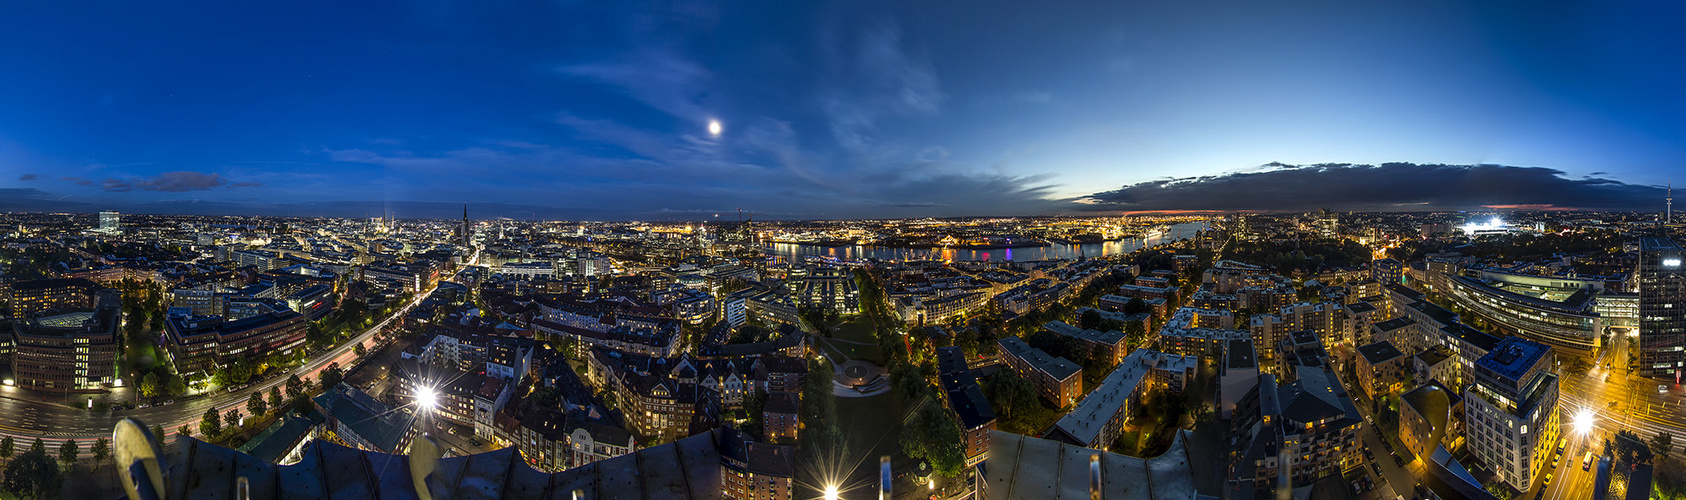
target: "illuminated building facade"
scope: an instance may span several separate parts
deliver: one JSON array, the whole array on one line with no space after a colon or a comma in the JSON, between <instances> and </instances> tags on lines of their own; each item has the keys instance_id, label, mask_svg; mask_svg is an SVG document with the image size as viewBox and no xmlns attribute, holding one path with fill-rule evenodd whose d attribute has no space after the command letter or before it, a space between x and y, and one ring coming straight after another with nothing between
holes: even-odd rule
<instances>
[{"instance_id":1,"label":"illuminated building facade","mask_svg":"<svg viewBox=\"0 0 1686 500\"><path fill-rule=\"evenodd\" d=\"M1517 337L1508 337L1476 362L1473 383L1467 388L1464 401L1467 426L1466 435L1469 453L1493 470L1497 479L1521 491L1528 491L1533 480L1543 468L1548 467L1559 434L1558 379L1552 372L1555 356L1549 346Z\"/></svg>"},{"instance_id":2,"label":"illuminated building facade","mask_svg":"<svg viewBox=\"0 0 1686 500\"><path fill-rule=\"evenodd\" d=\"M1491 282L1465 276L1450 276L1448 280L1449 294L1455 302L1486 321L1498 330L1510 334L1522 336L1570 353L1588 354L1599 346L1602 329L1601 315L1593 310L1594 291L1589 288L1531 287L1519 287L1501 282Z\"/></svg>"},{"instance_id":3,"label":"illuminated building facade","mask_svg":"<svg viewBox=\"0 0 1686 500\"><path fill-rule=\"evenodd\" d=\"M1639 374L1653 378L1672 378L1677 384L1680 380L1684 364L1682 349L1686 349L1686 267L1681 266L1686 253L1675 241L1661 237L1646 237L1640 241L1640 256L1637 275L1639 279Z\"/></svg>"}]
</instances>

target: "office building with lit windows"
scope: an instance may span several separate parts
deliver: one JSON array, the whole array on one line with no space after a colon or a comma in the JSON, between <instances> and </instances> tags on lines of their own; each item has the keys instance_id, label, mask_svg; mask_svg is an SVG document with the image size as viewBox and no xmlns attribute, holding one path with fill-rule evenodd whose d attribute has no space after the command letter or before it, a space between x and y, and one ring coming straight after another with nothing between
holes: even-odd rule
<instances>
[{"instance_id":1,"label":"office building with lit windows","mask_svg":"<svg viewBox=\"0 0 1686 500\"><path fill-rule=\"evenodd\" d=\"M1508 337L1475 363L1473 382L1465 391L1466 450L1495 473L1495 478L1521 491L1529 491L1533 480L1542 469L1550 466L1550 458L1559 435L1559 380L1552 372L1555 356L1550 346L1518 337Z\"/></svg>"},{"instance_id":2,"label":"office building with lit windows","mask_svg":"<svg viewBox=\"0 0 1686 500\"><path fill-rule=\"evenodd\" d=\"M11 306L14 315L18 317L31 317L58 312L83 311L95 308L96 292L104 287L90 280L81 278L66 278L15 282L9 288L7 301Z\"/></svg>"},{"instance_id":3,"label":"office building with lit windows","mask_svg":"<svg viewBox=\"0 0 1686 500\"><path fill-rule=\"evenodd\" d=\"M308 318L288 308L285 302L273 299L255 302L263 313L231 321L222 316L202 316L190 314L173 314L166 318L163 348L181 374L209 373L217 367L243 359L258 359L274 354L287 355L300 347L305 343Z\"/></svg>"},{"instance_id":4,"label":"office building with lit windows","mask_svg":"<svg viewBox=\"0 0 1686 500\"><path fill-rule=\"evenodd\" d=\"M1525 337L1549 345L1565 353L1588 354L1599 347L1603 326L1601 316L1593 307L1596 290L1573 286L1574 283L1553 282L1547 277L1534 277L1538 284L1509 280L1486 280L1465 276L1449 276L1447 280L1449 294L1455 302L1486 321L1502 333ZM1506 275L1517 278L1528 278L1523 276Z\"/></svg>"},{"instance_id":5,"label":"office building with lit windows","mask_svg":"<svg viewBox=\"0 0 1686 500\"><path fill-rule=\"evenodd\" d=\"M1640 257L1637 270L1639 294L1638 301L1639 331L1639 373L1645 377L1673 379L1678 384L1683 367L1683 348L1686 348L1686 268L1681 265L1686 253L1674 240L1662 237L1647 237L1640 240Z\"/></svg>"},{"instance_id":6,"label":"office building with lit windows","mask_svg":"<svg viewBox=\"0 0 1686 500\"><path fill-rule=\"evenodd\" d=\"M120 230L120 213L113 211L105 211L99 213L100 231L113 232Z\"/></svg>"},{"instance_id":7,"label":"office building with lit windows","mask_svg":"<svg viewBox=\"0 0 1686 500\"><path fill-rule=\"evenodd\" d=\"M97 304L92 311L76 311L12 322L11 341L13 348L10 362L15 384L20 387L53 392L70 392L100 389L115 382L117 351L115 339L121 320L121 299L117 290L100 291Z\"/></svg>"}]
</instances>

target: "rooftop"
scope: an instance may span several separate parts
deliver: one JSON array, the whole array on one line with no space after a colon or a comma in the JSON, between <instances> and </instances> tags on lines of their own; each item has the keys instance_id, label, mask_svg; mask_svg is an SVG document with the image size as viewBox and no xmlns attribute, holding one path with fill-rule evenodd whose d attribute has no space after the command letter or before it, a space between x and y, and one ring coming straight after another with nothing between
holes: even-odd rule
<instances>
[{"instance_id":1,"label":"rooftop","mask_svg":"<svg viewBox=\"0 0 1686 500\"><path fill-rule=\"evenodd\" d=\"M1390 342L1384 340L1363 346L1358 348L1360 353L1368 363L1373 365L1403 356L1404 354Z\"/></svg>"},{"instance_id":2,"label":"rooftop","mask_svg":"<svg viewBox=\"0 0 1686 500\"><path fill-rule=\"evenodd\" d=\"M1255 351L1250 340L1235 339L1227 341L1225 352L1225 357L1226 367L1231 369L1252 368L1257 368L1257 361L1255 358Z\"/></svg>"},{"instance_id":3,"label":"rooftop","mask_svg":"<svg viewBox=\"0 0 1686 500\"><path fill-rule=\"evenodd\" d=\"M1042 350L1031 347L1017 336L1009 336L997 341L1001 348L1022 359L1037 369L1046 373L1058 380L1064 380L1081 372L1081 367L1063 357L1052 357Z\"/></svg>"},{"instance_id":4,"label":"rooftop","mask_svg":"<svg viewBox=\"0 0 1686 500\"><path fill-rule=\"evenodd\" d=\"M1550 351L1550 347L1544 344L1527 340L1519 337L1507 337L1488 353L1477 360L1476 364L1499 375L1512 380L1517 380L1542 357Z\"/></svg>"},{"instance_id":5,"label":"rooftop","mask_svg":"<svg viewBox=\"0 0 1686 500\"><path fill-rule=\"evenodd\" d=\"M552 474L541 473L528 466L514 446L474 455L438 459L424 480L433 498L489 498L568 499L576 489L584 492L587 498L719 498L721 456L713 431ZM236 476L248 478L254 498L328 498L417 499L412 474L411 457L356 450L320 439L310 442L300 463L280 467L240 452L187 437L178 437L163 448L163 470L169 498L235 498Z\"/></svg>"},{"instance_id":6,"label":"rooftop","mask_svg":"<svg viewBox=\"0 0 1686 500\"><path fill-rule=\"evenodd\" d=\"M1642 252L1661 251L1682 251L1681 247L1671 239L1666 237L1645 237L1640 239L1640 248Z\"/></svg>"},{"instance_id":7,"label":"rooftop","mask_svg":"<svg viewBox=\"0 0 1686 500\"><path fill-rule=\"evenodd\" d=\"M1016 499L1089 498L1089 457L1098 455L1102 481L1101 488L1103 498L1156 499L1189 499L1197 496L1188 452L1186 431L1178 431L1168 451L1160 456L1146 459L1110 453L1049 440L1000 431L991 431L991 451L983 466L985 484L979 487L993 499Z\"/></svg>"},{"instance_id":8,"label":"rooftop","mask_svg":"<svg viewBox=\"0 0 1686 500\"><path fill-rule=\"evenodd\" d=\"M1084 443L1092 443L1107 423L1124 408L1129 398L1134 396L1145 376L1161 363L1161 357L1167 357L1181 360L1183 356L1171 356L1147 349L1137 349L1129 355L1068 413L1060 418L1054 425L1054 429ZM1172 369L1180 371L1182 367L1178 366ZM1099 443L1104 446L1111 443Z\"/></svg>"}]
</instances>

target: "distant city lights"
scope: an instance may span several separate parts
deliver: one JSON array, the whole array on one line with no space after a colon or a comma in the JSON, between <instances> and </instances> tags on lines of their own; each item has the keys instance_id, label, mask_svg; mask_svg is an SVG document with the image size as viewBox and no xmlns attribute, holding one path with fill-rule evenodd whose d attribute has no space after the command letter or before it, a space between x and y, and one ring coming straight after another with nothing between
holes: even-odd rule
<instances>
[{"instance_id":1,"label":"distant city lights","mask_svg":"<svg viewBox=\"0 0 1686 500\"><path fill-rule=\"evenodd\" d=\"M1473 235L1484 232L1501 232L1508 231L1509 226L1497 216L1495 216L1487 222L1480 223L1472 222L1458 227L1467 234Z\"/></svg>"}]
</instances>

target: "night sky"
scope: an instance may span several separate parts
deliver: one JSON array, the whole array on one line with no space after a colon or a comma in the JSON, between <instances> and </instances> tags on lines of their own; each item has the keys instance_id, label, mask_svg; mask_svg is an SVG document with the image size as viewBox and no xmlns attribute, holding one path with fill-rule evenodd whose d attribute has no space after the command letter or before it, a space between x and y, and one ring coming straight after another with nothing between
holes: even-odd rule
<instances>
[{"instance_id":1,"label":"night sky","mask_svg":"<svg viewBox=\"0 0 1686 500\"><path fill-rule=\"evenodd\" d=\"M740 207L768 219L1113 213L1152 210L1394 210L1520 208L1661 209L1661 188L1686 162L1686 6L1677 2L1137 2L497 2L203 2L13 2L0 5L0 209L231 214L445 217L469 203L476 218L636 219L726 219Z\"/></svg>"}]
</instances>

